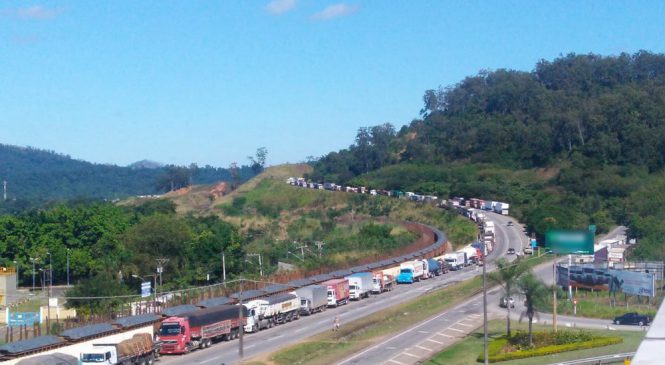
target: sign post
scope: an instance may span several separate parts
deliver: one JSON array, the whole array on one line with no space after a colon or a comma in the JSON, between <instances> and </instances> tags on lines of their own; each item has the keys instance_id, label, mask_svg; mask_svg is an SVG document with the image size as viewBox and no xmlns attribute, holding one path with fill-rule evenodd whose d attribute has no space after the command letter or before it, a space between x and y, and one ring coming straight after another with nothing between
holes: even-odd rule
<instances>
[{"instance_id":1,"label":"sign post","mask_svg":"<svg viewBox=\"0 0 665 365\"><path fill-rule=\"evenodd\" d=\"M558 230L553 230L547 231L545 237L546 246L550 248L555 256L553 267L553 277L554 281L553 292L553 328L555 332L557 331L556 314L557 316L556 271L556 256L566 254L593 254L594 233L589 230Z\"/></svg>"}]
</instances>

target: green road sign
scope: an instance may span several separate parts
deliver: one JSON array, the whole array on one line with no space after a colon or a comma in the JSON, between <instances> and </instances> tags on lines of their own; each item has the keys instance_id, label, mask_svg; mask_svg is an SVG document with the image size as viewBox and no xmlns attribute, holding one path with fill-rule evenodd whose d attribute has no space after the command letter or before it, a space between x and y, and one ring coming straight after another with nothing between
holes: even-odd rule
<instances>
[{"instance_id":1,"label":"green road sign","mask_svg":"<svg viewBox=\"0 0 665 365\"><path fill-rule=\"evenodd\" d=\"M546 246L551 249L554 254L593 254L594 250L593 246L594 242L594 235L591 231L585 230L549 230L545 236Z\"/></svg>"}]
</instances>

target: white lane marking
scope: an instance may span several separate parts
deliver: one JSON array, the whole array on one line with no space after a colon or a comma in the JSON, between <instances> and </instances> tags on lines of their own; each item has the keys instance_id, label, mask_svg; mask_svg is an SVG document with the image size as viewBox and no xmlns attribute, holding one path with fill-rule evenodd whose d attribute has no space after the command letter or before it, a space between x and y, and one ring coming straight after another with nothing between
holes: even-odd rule
<instances>
[{"instance_id":1,"label":"white lane marking","mask_svg":"<svg viewBox=\"0 0 665 365\"><path fill-rule=\"evenodd\" d=\"M461 325L467 327L473 327L473 325L466 324L461 322L461 321L458 322L454 324L459 325Z\"/></svg>"},{"instance_id":2,"label":"white lane marking","mask_svg":"<svg viewBox=\"0 0 665 365\"><path fill-rule=\"evenodd\" d=\"M390 359L389 362L393 362L401 365L408 365L406 364L401 362L393 359Z\"/></svg>"},{"instance_id":3,"label":"white lane marking","mask_svg":"<svg viewBox=\"0 0 665 365\"><path fill-rule=\"evenodd\" d=\"M440 345L444 344L442 343L444 342L437 341L431 338L429 338L425 340L428 341L436 343Z\"/></svg>"},{"instance_id":4,"label":"white lane marking","mask_svg":"<svg viewBox=\"0 0 665 365\"><path fill-rule=\"evenodd\" d=\"M432 349L425 347L424 347L420 345L416 345L415 347L428 351L433 351Z\"/></svg>"},{"instance_id":5,"label":"white lane marking","mask_svg":"<svg viewBox=\"0 0 665 365\"><path fill-rule=\"evenodd\" d=\"M423 334L427 334L431 332L427 331L419 330L418 332Z\"/></svg>"},{"instance_id":6,"label":"white lane marking","mask_svg":"<svg viewBox=\"0 0 665 365\"><path fill-rule=\"evenodd\" d=\"M252 348L256 346L255 344L251 344L251 345L244 346L245 350L246 349Z\"/></svg>"},{"instance_id":7,"label":"white lane marking","mask_svg":"<svg viewBox=\"0 0 665 365\"><path fill-rule=\"evenodd\" d=\"M444 333L438 333L438 335L450 338L454 338L455 337Z\"/></svg>"},{"instance_id":8,"label":"white lane marking","mask_svg":"<svg viewBox=\"0 0 665 365\"><path fill-rule=\"evenodd\" d=\"M405 351L401 353L404 355L406 355L410 357L416 358L420 358L420 356L415 355Z\"/></svg>"},{"instance_id":9,"label":"white lane marking","mask_svg":"<svg viewBox=\"0 0 665 365\"><path fill-rule=\"evenodd\" d=\"M404 336L404 334L414 331L423 326L441 318L449 313L449 311L445 311L434 317L424 320L418 324L387 339L382 342L368 348L363 351L345 359L336 364L341 365L347 363L362 356L371 351L372 351L397 338ZM467 306L475 300L479 300L476 298L472 298L465 301L453 309L463 308ZM443 335L446 337L452 337L454 336Z\"/></svg>"},{"instance_id":10,"label":"white lane marking","mask_svg":"<svg viewBox=\"0 0 665 365\"><path fill-rule=\"evenodd\" d=\"M463 333L466 331L458 329L452 327L448 327L448 329Z\"/></svg>"},{"instance_id":11,"label":"white lane marking","mask_svg":"<svg viewBox=\"0 0 665 365\"><path fill-rule=\"evenodd\" d=\"M216 356L218 357L214 357L200 362L200 364L208 363L209 362L213 361L217 361L222 357L220 356Z\"/></svg>"},{"instance_id":12,"label":"white lane marking","mask_svg":"<svg viewBox=\"0 0 665 365\"><path fill-rule=\"evenodd\" d=\"M386 348L386 349L391 350L397 349L397 347L389 346L387 347Z\"/></svg>"}]
</instances>

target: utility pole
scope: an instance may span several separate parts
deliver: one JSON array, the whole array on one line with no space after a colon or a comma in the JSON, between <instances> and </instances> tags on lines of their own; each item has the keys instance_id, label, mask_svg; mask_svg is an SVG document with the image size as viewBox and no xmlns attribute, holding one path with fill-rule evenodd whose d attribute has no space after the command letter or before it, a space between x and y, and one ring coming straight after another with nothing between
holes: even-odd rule
<instances>
[{"instance_id":1,"label":"utility pole","mask_svg":"<svg viewBox=\"0 0 665 365\"><path fill-rule=\"evenodd\" d=\"M5 179L3 182L3 200L6 201L7 199L7 182Z\"/></svg>"},{"instance_id":2,"label":"utility pole","mask_svg":"<svg viewBox=\"0 0 665 365\"><path fill-rule=\"evenodd\" d=\"M260 268L260 276L263 277L262 265L262 261L261 254L255 253L249 253L245 255L249 257L258 257L258 260Z\"/></svg>"},{"instance_id":3,"label":"utility pole","mask_svg":"<svg viewBox=\"0 0 665 365\"><path fill-rule=\"evenodd\" d=\"M171 260L167 258L157 258L156 261L158 266L157 267L157 273L159 276L159 283L160 289L164 290L163 289L162 275L163 271L163 265L169 262ZM157 296L158 291L156 289L156 298Z\"/></svg>"},{"instance_id":4,"label":"utility pole","mask_svg":"<svg viewBox=\"0 0 665 365\"><path fill-rule=\"evenodd\" d=\"M316 241L314 242L318 249L319 255L319 259L321 259L322 253L322 249L325 244L323 241Z\"/></svg>"},{"instance_id":5,"label":"utility pole","mask_svg":"<svg viewBox=\"0 0 665 365\"><path fill-rule=\"evenodd\" d=\"M222 265L223 281L225 284L226 280L226 276L225 259L225 253L223 249L222 252Z\"/></svg>"},{"instance_id":6,"label":"utility pole","mask_svg":"<svg viewBox=\"0 0 665 365\"><path fill-rule=\"evenodd\" d=\"M304 249L308 247L307 244L303 244L303 245L296 247L296 249L300 249L301 251L301 260L304 261L305 261ZM299 243L296 241L292 242L297 245Z\"/></svg>"}]
</instances>

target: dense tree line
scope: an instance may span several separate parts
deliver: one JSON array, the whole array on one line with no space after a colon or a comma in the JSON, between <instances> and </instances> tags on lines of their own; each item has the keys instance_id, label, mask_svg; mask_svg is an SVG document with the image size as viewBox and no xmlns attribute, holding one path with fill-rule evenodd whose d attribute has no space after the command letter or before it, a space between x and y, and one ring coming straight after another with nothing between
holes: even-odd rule
<instances>
[{"instance_id":1,"label":"dense tree line","mask_svg":"<svg viewBox=\"0 0 665 365\"><path fill-rule=\"evenodd\" d=\"M175 203L167 200L153 200L136 207L121 207L109 203L59 204L47 209L34 210L14 215L0 215L0 265L11 267L18 266L20 286L32 286L33 258L35 262L36 286L41 287L44 281L48 282L48 270L52 267L52 281L54 285L62 285L67 283L67 262L69 258L70 282L74 284L83 281L89 284L108 282L108 278L123 282L125 291L136 292L140 280L131 275L147 276L155 273L158 258L170 259L164 266L163 280L165 289L205 283L208 273L212 282L219 281L222 276L221 253L225 251L227 273L231 276L238 272L241 261L241 237L237 228L214 216L200 217L175 215ZM76 290L77 295L95 293L95 285L82 285Z\"/></svg>"},{"instance_id":2,"label":"dense tree line","mask_svg":"<svg viewBox=\"0 0 665 365\"><path fill-rule=\"evenodd\" d=\"M517 204L517 213L539 234L552 227L582 227L592 222L607 227L614 223L629 224L631 235L647 242L636 251L637 256L646 257L656 251L663 257L662 245L652 244L664 222L663 209L645 200L663 201L662 172L665 161L665 55L641 51L612 57L570 54L551 61L541 60L531 72L509 70L483 71L454 85L425 91L421 116L397 132L389 125L359 129L355 142L349 148L323 156L315 164L313 179L343 183L352 182L384 188L403 188L447 196L451 194L489 198L504 198ZM512 178L518 174L527 175L526 179ZM529 171L542 173L540 179ZM642 202L653 208L645 211Z\"/></svg>"},{"instance_id":3,"label":"dense tree line","mask_svg":"<svg viewBox=\"0 0 665 365\"><path fill-rule=\"evenodd\" d=\"M200 167L195 164L184 166L139 163L124 167L106 164L96 164L74 159L68 156L49 151L0 144L0 183L7 180L7 201L0 202L0 213L10 213L41 205L49 201L79 199L118 199L130 196L159 194L192 184L208 184L220 181L230 181L243 182L256 175L256 167L235 165L231 168L219 168L207 165Z\"/></svg>"}]
</instances>

